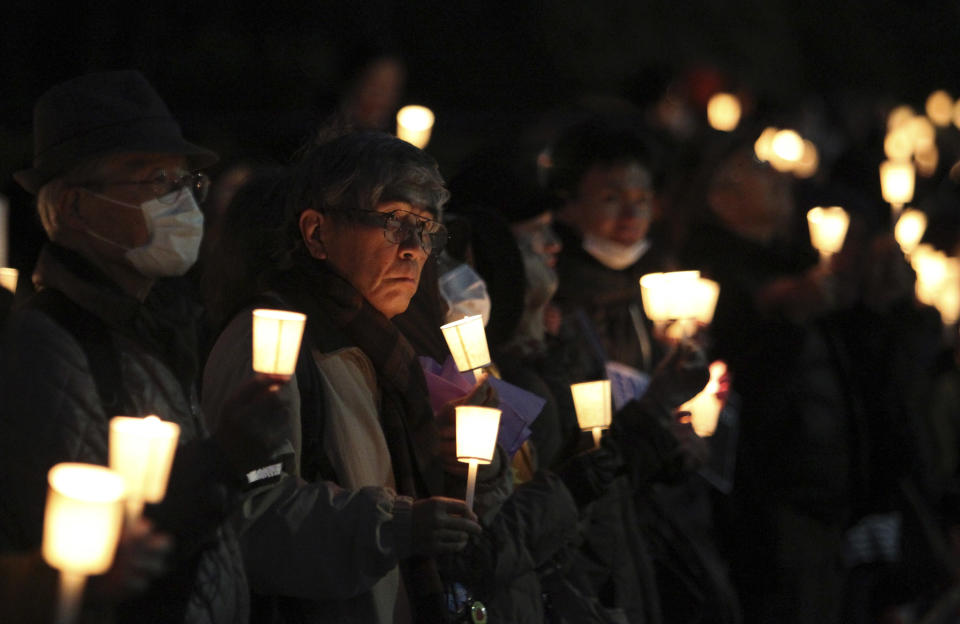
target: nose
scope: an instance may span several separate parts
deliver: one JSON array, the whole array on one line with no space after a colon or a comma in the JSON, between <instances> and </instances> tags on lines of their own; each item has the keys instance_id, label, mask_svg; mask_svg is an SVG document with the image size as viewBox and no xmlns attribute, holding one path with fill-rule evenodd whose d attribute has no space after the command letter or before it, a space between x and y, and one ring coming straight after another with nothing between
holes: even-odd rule
<instances>
[{"instance_id":1,"label":"nose","mask_svg":"<svg viewBox=\"0 0 960 624\"><path fill-rule=\"evenodd\" d=\"M404 229L404 235L402 239L398 244L398 250L401 258L406 259L419 259L421 262L426 260L428 254L423 248L418 230L414 228Z\"/></svg>"}]
</instances>

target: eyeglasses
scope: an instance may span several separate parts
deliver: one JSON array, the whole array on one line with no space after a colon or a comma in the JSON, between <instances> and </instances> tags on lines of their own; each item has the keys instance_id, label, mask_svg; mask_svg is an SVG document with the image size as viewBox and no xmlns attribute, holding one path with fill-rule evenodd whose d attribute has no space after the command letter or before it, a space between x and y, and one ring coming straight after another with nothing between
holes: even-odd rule
<instances>
[{"instance_id":1,"label":"eyeglasses","mask_svg":"<svg viewBox=\"0 0 960 624\"><path fill-rule=\"evenodd\" d=\"M203 202L207 196L211 184L208 176L201 172L177 172L170 174L161 169L152 179L140 181L110 181L100 182L99 186L136 186L149 188L153 196L163 204L175 204L180 198L184 190L191 192L198 204Z\"/></svg>"},{"instance_id":2,"label":"eyeglasses","mask_svg":"<svg viewBox=\"0 0 960 624\"><path fill-rule=\"evenodd\" d=\"M374 210L361 210L335 209L331 211L345 216L351 220L369 226L382 227L386 241L392 244L402 244L415 233L424 252L428 254L440 254L448 239L448 233L446 227L439 222L425 218L405 210L397 210L389 212L381 212Z\"/></svg>"}]
</instances>

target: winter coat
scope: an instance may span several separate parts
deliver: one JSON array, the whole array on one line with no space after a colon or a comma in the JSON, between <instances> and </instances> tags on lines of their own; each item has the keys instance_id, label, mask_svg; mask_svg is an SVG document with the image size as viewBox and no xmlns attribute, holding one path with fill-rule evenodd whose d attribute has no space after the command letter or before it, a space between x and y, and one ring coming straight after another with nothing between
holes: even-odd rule
<instances>
[{"instance_id":1,"label":"winter coat","mask_svg":"<svg viewBox=\"0 0 960 624\"><path fill-rule=\"evenodd\" d=\"M38 288L61 292L46 312L29 305L11 315L3 347L2 404L0 411L5 433L0 438L0 550L9 551L40 547L47 471L57 462L108 463L108 420L116 414L105 407L94 371L104 370L103 358L114 358L121 413L140 416L155 414L180 426L179 444L165 502L146 510L159 530L173 535L176 547L171 573L154 582L147 594L119 607L119 621L213 624L244 622L249 618L246 582L235 534L223 522L238 500L240 483L206 433L193 383L190 325L191 309L169 283L157 283L143 304L127 296L75 253L50 245L43 251L33 278ZM63 313L84 317L102 329L103 341L96 354L83 347L75 334L50 316ZM172 316L174 309L183 312L176 321Z\"/></svg>"}]
</instances>

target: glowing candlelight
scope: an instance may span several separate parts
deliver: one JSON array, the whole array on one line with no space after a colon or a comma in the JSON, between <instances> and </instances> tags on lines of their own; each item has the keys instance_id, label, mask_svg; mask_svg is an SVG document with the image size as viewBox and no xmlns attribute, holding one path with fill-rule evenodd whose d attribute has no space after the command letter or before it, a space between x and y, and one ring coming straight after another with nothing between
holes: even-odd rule
<instances>
[{"instance_id":1,"label":"glowing candlelight","mask_svg":"<svg viewBox=\"0 0 960 624\"><path fill-rule=\"evenodd\" d=\"M739 99L733 94L720 92L713 95L709 100L707 106L707 110L708 122L714 129L726 132L733 131L739 123L741 115L741 105Z\"/></svg>"},{"instance_id":2,"label":"glowing candlelight","mask_svg":"<svg viewBox=\"0 0 960 624\"><path fill-rule=\"evenodd\" d=\"M47 563L60 571L60 585L55 622L62 624L73 622L79 609L86 577L106 572L112 564L122 525L124 485L122 477L105 467L76 463L62 463L54 466L48 473L49 487L44 519L42 554Z\"/></svg>"},{"instance_id":3,"label":"glowing candlelight","mask_svg":"<svg viewBox=\"0 0 960 624\"><path fill-rule=\"evenodd\" d=\"M777 133L778 129L774 127L767 127L762 132L755 142L754 147L754 153L758 160L765 162L770 161L773 156L772 142L774 137Z\"/></svg>"},{"instance_id":4,"label":"glowing candlelight","mask_svg":"<svg viewBox=\"0 0 960 624\"><path fill-rule=\"evenodd\" d=\"M952 325L960 321L960 259L953 257L948 257L945 262L944 273L939 285L934 294L934 305L941 315L942 321L945 325Z\"/></svg>"},{"instance_id":5,"label":"glowing candlelight","mask_svg":"<svg viewBox=\"0 0 960 624\"><path fill-rule=\"evenodd\" d=\"M126 489L126 506L128 522L140 517L145 503L159 503L165 495L170 472L181 428L176 423L164 421L152 415L144 418L117 416L110 420L109 459L110 468L123 477Z\"/></svg>"},{"instance_id":6,"label":"glowing candlelight","mask_svg":"<svg viewBox=\"0 0 960 624\"><path fill-rule=\"evenodd\" d=\"M817 172L819 165L819 154L815 144L810 141L805 139L803 142L804 147L802 156L793 169L793 173L796 177L805 179L813 177Z\"/></svg>"},{"instance_id":7,"label":"glowing candlelight","mask_svg":"<svg viewBox=\"0 0 960 624\"><path fill-rule=\"evenodd\" d=\"M612 417L612 404L611 385L609 380L600 380L589 382L571 384L571 392L579 425L582 430L591 430L596 448L600 446L601 431L610 426Z\"/></svg>"},{"instance_id":8,"label":"glowing candlelight","mask_svg":"<svg viewBox=\"0 0 960 624\"><path fill-rule=\"evenodd\" d=\"M887 160L880 165L880 174L883 199L891 204L895 212L899 213L900 209L913 198L915 181L915 169L913 164L909 162L899 162Z\"/></svg>"},{"instance_id":9,"label":"glowing candlelight","mask_svg":"<svg viewBox=\"0 0 960 624\"><path fill-rule=\"evenodd\" d=\"M14 268L4 267L0 267L0 286L15 294L18 280L18 270Z\"/></svg>"},{"instance_id":10,"label":"glowing candlelight","mask_svg":"<svg viewBox=\"0 0 960 624\"><path fill-rule=\"evenodd\" d=\"M430 139L435 117L431 109L417 105L409 105L400 109L397 114L397 136L421 149L425 148Z\"/></svg>"},{"instance_id":11,"label":"glowing candlelight","mask_svg":"<svg viewBox=\"0 0 960 624\"><path fill-rule=\"evenodd\" d=\"M477 468L479 464L488 464L492 462L495 451L501 413L499 409L474 406L456 406L456 434L457 460L468 464L468 478L465 502L468 508L473 509L475 485Z\"/></svg>"},{"instance_id":12,"label":"glowing candlelight","mask_svg":"<svg viewBox=\"0 0 960 624\"><path fill-rule=\"evenodd\" d=\"M441 326L441 330L450 350L459 371L464 372L487 366L491 363L482 316L474 315Z\"/></svg>"},{"instance_id":13,"label":"glowing candlelight","mask_svg":"<svg viewBox=\"0 0 960 624\"><path fill-rule=\"evenodd\" d=\"M925 232L927 224L927 219L925 215L922 211L914 209L908 209L901 214L895 226L894 233L896 239L903 253L909 258L920 242Z\"/></svg>"},{"instance_id":14,"label":"glowing candlelight","mask_svg":"<svg viewBox=\"0 0 960 624\"><path fill-rule=\"evenodd\" d=\"M936 90L929 95L925 104L925 108L927 115L934 124L941 127L945 127L950 125L952 118L954 105L954 101L950 94L943 90Z\"/></svg>"},{"instance_id":15,"label":"glowing candlelight","mask_svg":"<svg viewBox=\"0 0 960 624\"><path fill-rule=\"evenodd\" d=\"M823 262L842 249L849 224L849 216L843 208L839 206L831 207L816 207L807 212L807 217L812 245L819 251Z\"/></svg>"},{"instance_id":16,"label":"glowing candlelight","mask_svg":"<svg viewBox=\"0 0 960 624\"><path fill-rule=\"evenodd\" d=\"M295 371L306 318L304 314L283 310L257 309L253 312L253 370L262 373L290 377Z\"/></svg>"},{"instance_id":17,"label":"glowing candlelight","mask_svg":"<svg viewBox=\"0 0 960 624\"><path fill-rule=\"evenodd\" d=\"M710 377L708 383L701 392L679 407L679 411L691 413L691 423L695 433L701 437L708 437L713 435L716 429L720 413L723 407L723 402L717 395L719 388L719 382L728 369L723 361L715 361L709 366Z\"/></svg>"}]
</instances>

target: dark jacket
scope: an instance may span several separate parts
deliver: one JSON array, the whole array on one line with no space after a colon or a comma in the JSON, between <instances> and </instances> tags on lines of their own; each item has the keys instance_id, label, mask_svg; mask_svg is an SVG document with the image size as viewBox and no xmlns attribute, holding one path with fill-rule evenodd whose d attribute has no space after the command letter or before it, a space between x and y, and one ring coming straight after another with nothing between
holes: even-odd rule
<instances>
[{"instance_id":1,"label":"dark jacket","mask_svg":"<svg viewBox=\"0 0 960 624\"><path fill-rule=\"evenodd\" d=\"M234 623L248 620L246 581L235 536L222 522L238 500L240 484L205 431L193 382L196 370L195 340L191 333L197 311L179 295L174 284L158 282L143 305L127 296L75 253L49 245L41 255L34 277L37 287L60 292L45 311L28 304L10 318L3 347L2 416L4 435L0 437L0 549L6 551L30 549L40 546L47 470L57 462L72 461L107 464L108 421L116 408L129 415L156 414L181 426L180 440L165 502L147 510L159 530L170 533L175 538L176 556L170 574L158 580L144 596L119 608L121 621L151 622ZM82 346L76 335L53 319L58 306L73 316L87 316L89 331L102 331L101 349L95 354ZM118 405L106 409L94 373L112 367L90 359L116 358Z\"/></svg>"}]
</instances>

